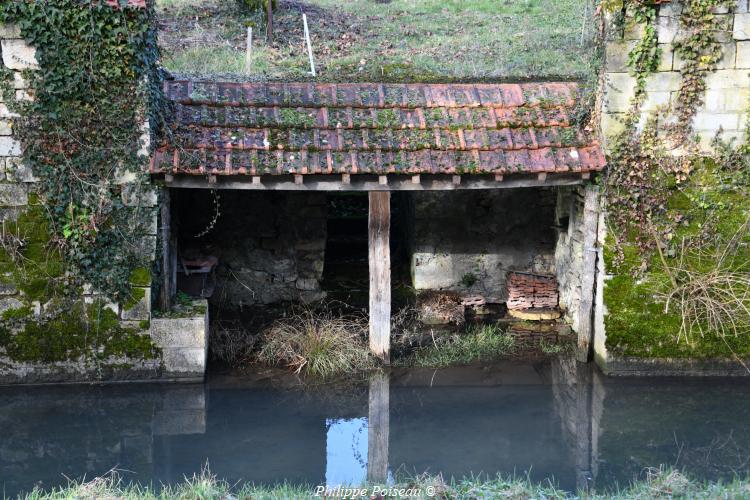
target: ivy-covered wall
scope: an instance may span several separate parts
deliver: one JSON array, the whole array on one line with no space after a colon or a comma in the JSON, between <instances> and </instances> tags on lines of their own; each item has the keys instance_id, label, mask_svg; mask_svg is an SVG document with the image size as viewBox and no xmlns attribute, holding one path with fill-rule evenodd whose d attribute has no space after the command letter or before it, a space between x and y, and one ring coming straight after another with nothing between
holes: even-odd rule
<instances>
[{"instance_id":1,"label":"ivy-covered wall","mask_svg":"<svg viewBox=\"0 0 750 500\"><path fill-rule=\"evenodd\" d=\"M745 360L750 357L750 268L748 264L750 237L750 151L747 139L748 110L750 105L750 14L747 0L691 0L664 2L606 1L606 55L601 126L607 144L608 170L602 182L604 188L606 233L601 235L606 273L600 283L595 339L596 359L608 373L659 373L722 374L747 373Z\"/></svg>"},{"instance_id":2,"label":"ivy-covered wall","mask_svg":"<svg viewBox=\"0 0 750 500\"><path fill-rule=\"evenodd\" d=\"M149 2L53 0L43 2L9 1L0 5L0 221L0 383L113 379L175 376L168 359L180 358L184 351L172 349L162 330L151 335L152 283L157 272L156 259L159 193L147 174L150 138L160 130L162 107L153 7ZM185 370L179 375L203 375Z\"/></svg>"}]
</instances>

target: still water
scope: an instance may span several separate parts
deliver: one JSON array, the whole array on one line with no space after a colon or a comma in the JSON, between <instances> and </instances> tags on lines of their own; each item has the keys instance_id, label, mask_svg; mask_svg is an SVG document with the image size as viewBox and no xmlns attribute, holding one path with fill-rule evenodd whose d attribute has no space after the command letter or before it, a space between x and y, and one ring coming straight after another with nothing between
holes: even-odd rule
<instances>
[{"instance_id":1,"label":"still water","mask_svg":"<svg viewBox=\"0 0 750 500\"><path fill-rule=\"evenodd\" d=\"M178 482L209 464L212 473L233 483L242 480L258 483L358 484L369 478L391 481L401 475L428 472L458 477L480 473L529 474L533 480L553 478L561 487L572 490L585 485L601 488L625 484L644 473L645 468L664 464L680 468L703 480L750 474L750 382L742 380L714 379L610 379L572 361L560 360L536 364L515 362L483 367L395 372L352 387L326 386L308 390L228 376L211 376L205 385L176 386L155 384L0 388L0 495L15 495L39 485L46 488L66 484L66 478L94 477L116 467L127 480L155 485Z\"/></svg>"}]
</instances>

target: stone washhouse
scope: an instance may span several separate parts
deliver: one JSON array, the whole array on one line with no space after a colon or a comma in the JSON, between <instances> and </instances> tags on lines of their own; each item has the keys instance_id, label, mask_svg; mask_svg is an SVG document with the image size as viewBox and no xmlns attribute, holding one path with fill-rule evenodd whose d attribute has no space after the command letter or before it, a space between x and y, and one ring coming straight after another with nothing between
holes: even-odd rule
<instances>
[{"instance_id":1,"label":"stone washhouse","mask_svg":"<svg viewBox=\"0 0 750 500\"><path fill-rule=\"evenodd\" d=\"M523 319L525 311L562 309L580 337L583 358L588 356L591 331L592 291L595 259L586 259L584 248L596 245L599 198L591 176L605 167L604 155L594 134L579 130L572 120L578 88L575 83L513 84L389 84L227 83L207 81L173 80L165 83L165 93L174 104L173 139L157 147L150 162L151 178L163 182L172 204L168 221L163 221L163 255L173 255L165 265L180 265L176 257L190 241L179 232L195 233L190 220L210 220L212 205L196 201L199 191L212 190L222 193L221 212L224 230L212 228L220 234L196 254L210 255L230 272L219 273L217 287L224 291L221 301L242 305L294 300L308 302L321 298L326 248L326 197L332 193L365 192L368 198L368 224L370 347L377 356L389 360L393 268L390 239L398 225L405 236L412 286L418 291L456 291L465 301L508 305ZM175 272L167 272L163 290L176 290Z\"/></svg>"}]
</instances>

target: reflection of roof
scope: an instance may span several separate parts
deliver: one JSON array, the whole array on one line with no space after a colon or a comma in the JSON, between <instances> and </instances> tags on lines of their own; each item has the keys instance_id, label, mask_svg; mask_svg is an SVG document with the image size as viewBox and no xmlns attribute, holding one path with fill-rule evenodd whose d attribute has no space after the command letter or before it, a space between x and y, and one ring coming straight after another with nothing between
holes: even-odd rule
<instances>
[{"instance_id":1,"label":"reflection of roof","mask_svg":"<svg viewBox=\"0 0 750 500\"><path fill-rule=\"evenodd\" d=\"M603 169L605 160L598 141L572 124L577 86L571 83L487 84L388 84L212 83L185 81L168 81L165 86L168 97L175 103L173 140L157 149L150 165L153 173L236 175L285 174L395 173L414 174L560 173L597 171Z\"/></svg>"}]
</instances>

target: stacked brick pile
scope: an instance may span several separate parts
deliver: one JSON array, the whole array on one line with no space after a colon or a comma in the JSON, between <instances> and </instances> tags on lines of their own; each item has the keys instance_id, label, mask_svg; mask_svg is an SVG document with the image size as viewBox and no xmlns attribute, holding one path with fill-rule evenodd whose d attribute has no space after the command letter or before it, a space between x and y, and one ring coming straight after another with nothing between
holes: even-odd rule
<instances>
[{"instance_id":1,"label":"stacked brick pile","mask_svg":"<svg viewBox=\"0 0 750 500\"><path fill-rule=\"evenodd\" d=\"M509 310L546 309L553 309L557 308L559 299L557 281L554 277L551 277L512 272L508 276L508 295L507 306Z\"/></svg>"}]
</instances>

